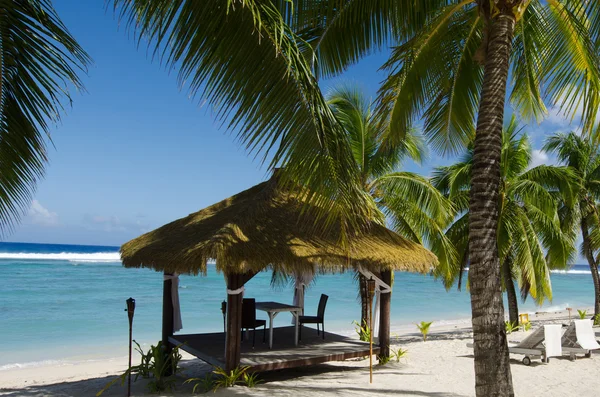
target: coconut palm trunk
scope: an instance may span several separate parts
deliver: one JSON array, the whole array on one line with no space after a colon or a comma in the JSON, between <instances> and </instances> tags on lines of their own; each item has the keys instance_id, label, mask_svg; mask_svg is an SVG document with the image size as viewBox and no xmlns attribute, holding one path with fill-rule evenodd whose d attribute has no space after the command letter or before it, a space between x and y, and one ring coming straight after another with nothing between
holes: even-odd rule
<instances>
[{"instance_id":1,"label":"coconut palm trunk","mask_svg":"<svg viewBox=\"0 0 600 397\"><path fill-rule=\"evenodd\" d=\"M518 299L515 288L511 270L512 266L512 258L509 256L507 256L503 263L502 268L504 282L507 295L508 308L509 312L509 320L512 325L517 325L519 321L518 314Z\"/></svg>"},{"instance_id":2,"label":"coconut palm trunk","mask_svg":"<svg viewBox=\"0 0 600 397\"><path fill-rule=\"evenodd\" d=\"M472 188L470 198L469 236L470 268L469 273L474 339L474 361L476 380L476 393L477 397L506 396L514 396L504 321L504 311L500 278L500 265L497 247L498 207L502 130L511 45L515 24L515 19L504 6L499 15L490 18L488 29L489 38L485 63L483 87L477 123L472 172Z\"/></svg>"},{"instance_id":3,"label":"coconut palm trunk","mask_svg":"<svg viewBox=\"0 0 600 397\"><path fill-rule=\"evenodd\" d=\"M595 296L594 303L594 316L600 315L600 278L598 272L598 264L595 259L592 251L587 219L583 215L581 222L581 229L583 241L583 250L589 265L594 285Z\"/></svg>"}]
</instances>

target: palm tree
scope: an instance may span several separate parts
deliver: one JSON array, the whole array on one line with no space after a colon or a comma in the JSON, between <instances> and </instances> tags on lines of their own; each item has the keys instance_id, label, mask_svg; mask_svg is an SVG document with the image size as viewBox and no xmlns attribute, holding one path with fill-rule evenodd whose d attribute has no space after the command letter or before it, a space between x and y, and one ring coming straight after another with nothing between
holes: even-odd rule
<instances>
[{"instance_id":1,"label":"palm tree","mask_svg":"<svg viewBox=\"0 0 600 397\"><path fill-rule=\"evenodd\" d=\"M357 177L363 189L373 201L373 205L383 213L393 229L404 237L421 244L429 244L435 248L441 263L436 270L439 274L447 274L446 266L456 261L454 250L451 243L444 234L444 230L453 215L453 207L427 179L414 173L399 170L403 160L407 157L419 162L424 158L425 148L422 137L413 131L409 132L401 142L393 144L384 139L387 127L376 119L370 103L356 86L341 86L333 88L327 97L327 102L346 133L344 144L348 146L356 163ZM358 275L361 300L361 324L368 324L369 310L366 289L366 277ZM382 342L380 355L389 357L389 346ZM382 303L387 304L390 298L389 293L382 297ZM384 276L391 278L391 273Z\"/></svg>"},{"instance_id":2,"label":"palm tree","mask_svg":"<svg viewBox=\"0 0 600 397\"><path fill-rule=\"evenodd\" d=\"M58 17L49 0L0 1L0 235L10 231L30 203L38 180L43 177L47 160L46 141L50 131L50 124L58 122L64 107L64 102L69 102L68 84L74 85L79 90L82 86L77 72L84 70L90 60L88 56L71 35Z\"/></svg>"},{"instance_id":3,"label":"palm tree","mask_svg":"<svg viewBox=\"0 0 600 397\"><path fill-rule=\"evenodd\" d=\"M574 234L579 230L583 239L581 251L588 261L593 281L595 294L594 301L594 316L600 315L600 278L598 272L598 258L596 254L600 248L599 229L600 225L598 209L600 197L600 150L587 139L572 132L567 134L559 133L553 135L547 139L544 150L555 153L560 161L571 168L581 181L580 188L576 193L575 205L564 205L561 209L561 218L566 227L572 230Z\"/></svg>"},{"instance_id":4,"label":"palm tree","mask_svg":"<svg viewBox=\"0 0 600 397\"><path fill-rule=\"evenodd\" d=\"M390 117L390 140L399 142L419 115L424 117L424 131L435 147L454 152L474 138L469 237L470 277L477 396L505 396L514 395L504 323L497 238L501 140L508 76L513 77L510 101L527 118L542 118L546 110L544 100L561 105L568 116L582 110L584 132L591 132L599 104L600 70L595 45L600 35L600 4L585 0L275 0L271 1L113 0L118 13L136 27L138 37L147 37L169 68L178 68L181 82L188 82L192 96L200 93L218 108L217 114L239 131L240 138L252 149L274 153L272 166L285 160L289 172L320 194L326 211L373 220L373 207L352 176L356 173L352 155L340 146L342 131L319 92L316 77L338 74L363 56L391 44L396 46L386 66L390 73L380 93L380 117ZM542 96L542 83L547 88Z\"/></svg>"},{"instance_id":5,"label":"palm tree","mask_svg":"<svg viewBox=\"0 0 600 397\"><path fill-rule=\"evenodd\" d=\"M543 165L530 169L532 151L528 136L519 132L517 119L513 117L502 134L500 199L499 204L499 225L497 239L504 288L507 294L510 324L518 324L518 300L513 280L517 280L523 300L529 293L540 305L545 299L552 300L550 269L564 269L573 258L574 243L572 234L563 232L557 210L558 197L567 203L572 201L576 185L572 182L577 179L569 168ZM459 215L446 234L458 251L459 265L449 267L456 270L446 282L450 287L457 279L460 287L463 270L469 263L468 238L469 197L471 186L470 176L473 163L472 147L459 162L452 165L436 168L432 183L452 200L457 209Z\"/></svg>"},{"instance_id":6,"label":"palm tree","mask_svg":"<svg viewBox=\"0 0 600 397\"><path fill-rule=\"evenodd\" d=\"M287 21L313 49L312 63L315 75L327 77L338 74L365 55L389 45L394 46L389 60L383 67L390 72L380 91L378 108L382 118L390 118L390 136L400 140L418 118L422 119L425 134L433 146L445 153L456 152L473 140L469 227L470 288L473 324L476 396L511 396L513 391L504 321L497 235L499 214L497 205L501 178L500 164L506 93L511 75L510 102L525 120L541 119L546 112L546 103L559 106L570 117L581 112L584 133L593 132L595 119L600 103L600 64L596 48L600 35L600 4L594 1L580 0L358 0L347 1L323 0L310 2L293 1L293 14L282 0L280 9L287 9Z\"/></svg>"}]
</instances>

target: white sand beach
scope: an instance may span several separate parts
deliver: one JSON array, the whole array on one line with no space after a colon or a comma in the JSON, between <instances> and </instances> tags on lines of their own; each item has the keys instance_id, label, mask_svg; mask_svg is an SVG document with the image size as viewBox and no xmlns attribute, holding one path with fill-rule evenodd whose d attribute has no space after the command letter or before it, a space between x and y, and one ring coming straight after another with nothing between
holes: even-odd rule
<instances>
[{"instance_id":1,"label":"white sand beach","mask_svg":"<svg viewBox=\"0 0 600 397\"><path fill-rule=\"evenodd\" d=\"M473 351L465 345L473 339L468 320L448 325L433 324L427 342L423 342L412 326L393 331L393 349L400 347L408 350L407 356L399 362L392 361L386 365L375 367L373 384L369 384L368 359L330 363L297 369L283 370L261 374L262 383L253 388L238 386L217 391L215 395L280 396L378 396L388 394L403 396L459 397L474 395ZM126 367L126 358L82 363L4 370L0 372L0 396L92 396ZM511 355L511 367L516 395L541 396L597 396L600 389L600 351L590 358L579 358L573 362L566 355L561 358L552 358L548 364L535 359L529 368L521 363L522 356ZM200 361L185 355L182 364L184 368L184 377L201 377L211 368ZM533 314L530 319L535 327L545 323L568 323L567 312ZM152 395L146 389L144 381L140 380L133 384L133 396ZM126 396L125 387L113 386L103 396ZM192 395L192 385L179 385L174 395ZM509 335L509 341L518 341L525 337L529 332L516 332ZM600 337L600 328L595 328L597 337Z\"/></svg>"}]
</instances>

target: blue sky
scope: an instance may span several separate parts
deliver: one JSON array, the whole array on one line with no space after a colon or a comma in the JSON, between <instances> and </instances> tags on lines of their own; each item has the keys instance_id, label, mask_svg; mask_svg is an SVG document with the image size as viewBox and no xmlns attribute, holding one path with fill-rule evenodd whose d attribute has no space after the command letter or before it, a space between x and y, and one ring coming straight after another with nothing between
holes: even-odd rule
<instances>
[{"instance_id":1,"label":"blue sky","mask_svg":"<svg viewBox=\"0 0 600 397\"><path fill-rule=\"evenodd\" d=\"M227 131L213 121L210 108L188 99L187 93L179 90L173 73L169 74L146 55L145 48L137 49L132 38L117 22L110 11L105 11L103 0L54 0L55 7L68 28L95 61L86 76L82 76L87 92L74 95L74 103L52 134L55 147L50 149L46 178L39 183L36 197L23 221L6 240L11 241L56 243L118 245L142 233L198 210L260 182L267 177L267 170L251 158ZM386 58L384 53L368 57L337 79L321 82L324 89L341 81L358 83L370 95L374 95L383 76L376 71ZM572 128L553 110L546 122L528 128L536 148L540 147L545 134ZM428 174L432 167L451 161L433 154L424 166L406 164L408 170ZM534 162L553 161L543 154L536 152Z\"/></svg>"}]
</instances>

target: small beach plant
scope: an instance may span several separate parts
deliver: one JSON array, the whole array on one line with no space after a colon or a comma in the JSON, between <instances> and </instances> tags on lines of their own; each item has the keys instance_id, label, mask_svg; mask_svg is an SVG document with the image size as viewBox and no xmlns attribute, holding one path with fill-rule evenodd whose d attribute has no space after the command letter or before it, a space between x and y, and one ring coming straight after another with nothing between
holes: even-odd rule
<instances>
[{"instance_id":1,"label":"small beach plant","mask_svg":"<svg viewBox=\"0 0 600 397\"><path fill-rule=\"evenodd\" d=\"M101 390L95 396L100 397L106 390L115 384L120 380L122 385L124 385L129 375L134 375L134 383L140 377L150 380L147 386L150 391L154 393L165 391L172 391L175 386L176 376L180 371L179 363L182 357L178 350L181 345L173 347L170 353L166 354L161 341L158 342L156 346L151 345L148 352L144 352L138 342L134 340L137 350L141 357L141 361L139 365L133 366L121 375L111 381Z\"/></svg>"},{"instance_id":2,"label":"small beach plant","mask_svg":"<svg viewBox=\"0 0 600 397\"><path fill-rule=\"evenodd\" d=\"M506 333L509 334L510 334L515 331L518 331L519 327L519 325L515 323L511 323L510 321L506 321L505 324Z\"/></svg>"},{"instance_id":3,"label":"small beach plant","mask_svg":"<svg viewBox=\"0 0 600 397\"><path fill-rule=\"evenodd\" d=\"M577 309L578 313L580 319L585 319L587 315L587 310L578 310Z\"/></svg>"},{"instance_id":4,"label":"small beach plant","mask_svg":"<svg viewBox=\"0 0 600 397\"><path fill-rule=\"evenodd\" d=\"M244 373L243 377L245 386L249 388L253 388L254 387L258 384L263 382L263 380L259 379L257 373L253 373L249 374L250 373Z\"/></svg>"},{"instance_id":5,"label":"small beach plant","mask_svg":"<svg viewBox=\"0 0 600 397\"><path fill-rule=\"evenodd\" d=\"M599 326L600 324L600 314L599 314L593 317L593 325L595 326Z\"/></svg>"},{"instance_id":6,"label":"small beach plant","mask_svg":"<svg viewBox=\"0 0 600 397\"><path fill-rule=\"evenodd\" d=\"M408 351L407 349L398 348L397 350L391 350L392 356L392 357L396 359L396 362L398 362L407 355Z\"/></svg>"},{"instance_id":7,"label":"small beach plant","mask_svg":"<svg viewBox=\"0 0 600 397\"><path fill-rule=\"evenodd\" d=\"M529 331L532 327L531 322L527 321L529 322L526 322L521 324L524 331Z\"/></svg>"},{"instance_id":8,"label":"small beach plant","mask_svg":"<svg viewBox=\"0 0 600 397\"><path fill-rule=\"evenodd\" d=\"M248 366L241 366L234 369L230 371L226 371L226 370L220 367L216 367L213 373L217 375L217 377L214 381L213 386L213 391L216 391L220 388L228 388L244 382L244 376L250 367Z\"/></svg>"},{"instance_id":9,"label":"small beach plant","mask_svg":"<svg viewBox=\"0 0 600 397\"><path fill-rule=\"evenodd\" d=\"M358 335L360 340L363 341L370 341L370 329L365 320L361 326L356 320L351 323L355 325L355 330Z\"/></svg>"},{"instance_id":10,"label":"small beach plant","mask_svg":"<svg viewBox=\"0 0 600 397\"><path fill-rule=\"evenodd\" d=\"M192 390L193 393L197 393L199 391L205 393L213 389L214 387L214 377L212 373L207 373L204 377L200 378L190 378L184 381L184 384L196 382Z\"/></svg>"},{"instance_id":11,"label":"small beach plant","mask_svg":"<svg viewBox=\"0 0 600 397\"><path fill-rule=\"evenodd\" d=\"M161 341L155 346L151 346L145 358L147 365L147 377L151 379L148 383L148 388L151 392L156 393L164 391L171 391L175 388L176 374L180 372L179 363L182 357L179 351L178 347L174 347L170 354L166 354Z\"/></svg>"},{"instance_id":12,"label":"small beach plant","mask_svg":"<svg viewBox=\"0 0 600 397\"><path fill-rule=\"evenodd\" d=\"M428 322L422 321L418 324L416 324L417 327L423 336L423 341L425 342L427 339L427 337L429 330L430 327L433 322Z\"/></svg>"},{"instance_id":13,"label":"small beach plant","mask_svg":"<svg viewBox=\"0 0 600 397\"><path fill-rule=\"evenodd\" d=\"M384 365L388 364L391 359L391 356L379 355L377 357L379 367L380 366L384 366Z\"/></svg>"}]
</instances>

